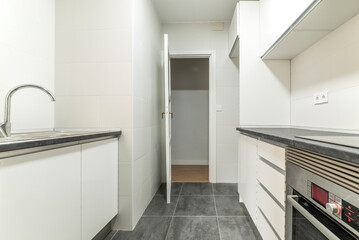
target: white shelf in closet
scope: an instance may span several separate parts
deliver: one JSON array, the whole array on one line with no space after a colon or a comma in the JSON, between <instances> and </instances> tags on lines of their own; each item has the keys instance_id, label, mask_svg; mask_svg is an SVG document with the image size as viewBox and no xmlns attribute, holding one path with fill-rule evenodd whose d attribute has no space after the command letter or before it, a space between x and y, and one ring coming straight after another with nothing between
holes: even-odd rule
<instances>
[{"instance_id":1,"label":"white shelf in closet","mask_svg":"<svg viewBox=\"0 0 359 240\"><path fill-rule=\"evenodd\" d=\"M261 57L263 60L280 59L285 59L289 60L292 59L334 30L359 13L359 0L314 0L310 5L279 38L274 43Z\"/></svg>"}]
</instances>

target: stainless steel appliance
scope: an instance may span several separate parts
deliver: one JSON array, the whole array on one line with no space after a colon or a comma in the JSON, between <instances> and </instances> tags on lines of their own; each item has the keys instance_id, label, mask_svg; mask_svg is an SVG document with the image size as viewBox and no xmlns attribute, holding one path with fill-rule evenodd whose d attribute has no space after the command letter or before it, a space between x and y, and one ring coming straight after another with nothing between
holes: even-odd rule
<instances>
[{"instance_id":1,"label":"stainless steel appliance","mask_svg":"<svg viewBox=\"0 0 359 240\"><path fill-rule=\"evenodd\" d=\"M314 153L293 148L287 148L287 172L286 170L287 181L286 224L286 239L291 240L315 240L328 239L332 240L359 239L359 166L336 159Z\"/></svg>"}]
</instances>

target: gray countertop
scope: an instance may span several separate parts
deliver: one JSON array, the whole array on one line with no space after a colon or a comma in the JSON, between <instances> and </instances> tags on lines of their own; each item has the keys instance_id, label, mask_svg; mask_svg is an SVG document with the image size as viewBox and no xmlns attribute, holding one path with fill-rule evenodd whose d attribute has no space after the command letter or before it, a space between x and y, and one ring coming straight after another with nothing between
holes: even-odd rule
<instances>
[{"instance_id":1,"label":"gray countertop","mask_svg":"<svg viewBox=\"0 0 359 240\"><path fill-rule=\"evenodd\" d=\"M52 148L56 148L56 146L68 146L82 143L92 141L118 137L121 135L121 131L116 131L65 131L43 132L20 134L15 134L11 137L7 138L0 138L0 156L6 156L5 152L17 151L26 149L43 148L49 147Z\"/></svg>"},{"instance_id":2,"label":"gray countertop","mask_svg":"<svg viewBox=\"0 0 359 240\"><path fill-rule=\"evenodd\" d=\"M301 129L295 128L240 128L242 127L236 129L242 133L256 138L276 142L283 145L299 148L310 151L329 156L340 159L357 164L359 164L359 149L321 142L297 138L294 136L345 136L356 135L345 133L324 131L310 130Z\"/></svg>"}]
</instances>

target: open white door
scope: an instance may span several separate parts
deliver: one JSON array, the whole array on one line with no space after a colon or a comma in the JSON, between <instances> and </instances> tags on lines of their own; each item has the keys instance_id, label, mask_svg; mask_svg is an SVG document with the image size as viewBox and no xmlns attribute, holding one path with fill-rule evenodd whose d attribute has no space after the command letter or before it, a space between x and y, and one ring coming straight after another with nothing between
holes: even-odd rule
<instances>
[{"instance_id":1,"label":"open white door","mask_svg":"<svg viewBox=\"0 0 359 240\"><path fill-rule=\"evenodd\" d=\"M165 116L165 134L166 168L166 181L167 203L171 203L171 146L171 118L172 114L171 109L171 93L170 70L170 64L168 42L168 35L164 33L164 72L165 106L165 110L162 114L162 117Z\"/></svg>"}]
</instances>

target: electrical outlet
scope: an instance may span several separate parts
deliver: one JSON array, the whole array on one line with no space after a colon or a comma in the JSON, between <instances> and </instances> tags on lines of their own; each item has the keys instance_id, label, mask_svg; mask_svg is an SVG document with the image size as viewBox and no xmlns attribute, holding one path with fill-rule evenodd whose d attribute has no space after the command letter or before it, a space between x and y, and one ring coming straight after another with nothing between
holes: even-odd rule
<instances>
[{"instance_id":1,"label":"electrical outlet","mask_svg":"<svg viewBox=\"0 0 359 240\"><path fill-rule=\"evenodd\" d=\"M325 92L321 92L314 94L313 99L314 97L313 101L314 99L314 105L322 104L324 103L328 103L328 93L326 90Z\"/></svg>"}]
</instances>

